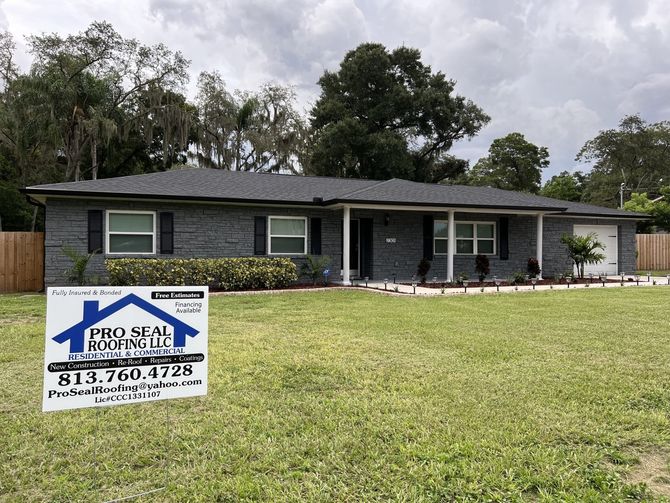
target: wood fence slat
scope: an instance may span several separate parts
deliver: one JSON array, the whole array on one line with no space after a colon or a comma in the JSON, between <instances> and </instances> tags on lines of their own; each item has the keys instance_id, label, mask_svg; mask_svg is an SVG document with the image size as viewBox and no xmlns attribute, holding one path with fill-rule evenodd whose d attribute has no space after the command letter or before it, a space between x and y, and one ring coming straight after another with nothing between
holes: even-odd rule
<instances>
[{"instance_id":1,"label":"wood fence slat","mask_svg":"<svg viewBox=\"0 0 670 503\"><path fill-rule=\"evenodd\" d=\"M651 270L670 270L670 234L636 234L637 252L637 269L642 271Z\"/></svg>"},{"instance_id":2,"label":"wood fence slat","mask_svg":"<svg viewBox=\"0 0 670 503\"><path fill-rule=\"evenodd\" d=\"M0 232L0 292L6 293L11 292L34 291L42 290L44 280L43 276L44 264L44 233L20 232Z\"/></svg>"}]
</instances>

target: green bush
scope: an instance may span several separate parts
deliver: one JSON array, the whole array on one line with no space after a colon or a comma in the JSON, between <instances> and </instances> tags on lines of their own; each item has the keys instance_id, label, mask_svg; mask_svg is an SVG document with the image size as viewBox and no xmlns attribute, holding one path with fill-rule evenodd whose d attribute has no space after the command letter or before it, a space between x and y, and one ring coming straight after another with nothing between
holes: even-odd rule
<instances>
[{"instance_id":1,"label":"green bush","mask_svg":"<svg viewBox=\"0 0 670 503\"><path fill-rule=\"evenodd\" d=\"M229 291L256 289L272 289L286 287L297 280L297 267L289 258L274 258L242 257L244 258L188 259L106 259L105 264L111 286L136 286L140 285L159 286L186 285L206 285L214 289Z\"/></svg>"},{"instance_id":2,"label":"green bush","mask_svg":"<svg viewBox=\"0 0 670 503\"><path fill-rule=\"evenodd\" d=\"M513 285L523 285L526 281L526 274L520 271L517 271L512 274L509 283Z\"/></svg>"}]
</instances>

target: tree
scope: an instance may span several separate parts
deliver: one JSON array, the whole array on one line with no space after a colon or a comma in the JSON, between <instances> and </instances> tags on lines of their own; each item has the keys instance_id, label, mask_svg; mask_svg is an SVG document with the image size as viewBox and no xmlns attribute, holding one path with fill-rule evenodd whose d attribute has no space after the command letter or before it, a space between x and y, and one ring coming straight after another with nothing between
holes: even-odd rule
<instances>
[{"instance_id":1,"label":"tree","mask_svg":"<svg viewBox=\"0 0 670 503\"><path fill-rule=\"evenodd\" d=\"M489 149L489 155L479 160L468 174L469 184L490 186L502 189L538 193L540 189L541 177L541 170L549 166L549 154L546 147L539 147L527 141L521 133L515 132L493 141Z\"/></svg>"},{"instance_id":2,"label":"tree","mask_svg":"<svg viewBox=\"0 0 670 503\"><path fill-rule=\"evenodd\" d=\"M585 177L582 172L578 171L573 173L567 171L563 171L558 175L553 176L549 181L547 181L540 191L540 195L561 200L577 202L581 200L582 196Z\"/></svg>"},{"instance_id":3,"label":"tree","mask_svg":"<svg viewBox=\"0 0 670 503\"><path fill-rule=\"evenodd\" d=\"M604 250L604 246L597 238L596 233L591 233L585 236L564 234L561 238L561 242L566 245L568 254L570 258L574 263L578 272L579 278L584 278L584 269L586 264L596 264L601 262L606 258L605 255L597 250Z\"/></svg>"},{"instance_id":4,"label":"tree","mask_svg":"<svg viewBox=\"0 0 670 503\"><path fill-rule=\"evenodd\" d=\"M45 131L44 137L55 143L54 149L64 156L65 166L63 180L79 180L83 175L82 161L88 154L90 177L96 178L99 170L98 153L117 134L124 135L133 129L142 133L150 144L154 126L161 125L164 131L170 130L166 123L182 124L186 122L180 114L180 109L164 99L165 93L177 90L188 81L186 70L189 62L178 52L172 52L162 45L145 46L133 39L123 39L108 22L94 22L83 32L65 37L55 34L46 34L28 37L30 51L34 58L29 77L37 101L33 101L37 114L47 114L44 119Z\"/></svg>"},{"instance_id":5,"label":"tree","mask_svg":"<svg viewBox=\"0 0 670 503\"><path fill-rule=\"evenodd\" d=\"M84 32L66 36L47 34L28 37L28 46L33 58L29 73L22 73L13 62L14 43L10 33L0 33L0 182L4 200L15 203L0 205L0 217L8 228L33 228L42 221L36 207L29 207L17 189L30 184L78 180L86 177L97 178L100 173L107 176L168 169L174 159L185 160L190 110L179 90L187 81L187 61L177 52L172 52L162 45L145 46L132 39L124 39L107 23L92 23Z\"/></svg>"},{"instance_id":6,"label":"tree","mask_svg":"<svg viewBox=\"0 0 670 503\"><path fill-rule=\"evenodd\" d=\"M321 94L311 112L310 122L312 127L311 146L307 171L312 174L353 178L380 179L399 178L434 183L454 178L465 170L467 163L448 154L454 142L464 138L472 138L490 119L481 109L469 100L454 94L455 83L440 72L433 73L431 67L422 63L418 49L401 47L389 52L383 45L376 43L365 43L346 54L337 72L326 71L319 81Z\"/></svg>"},{"instance_id":7,"label":"tree","mask_svg":"<svg viewBox=\"0 0 670 503\"><path fill-rule=\"evenodd\" d=\"M577 155L575 160L593 163L593 168L585 185L584 200L594 204L599 204L614 207L618 206L620 185L622 182L628 191L639 193L644 192L657 193L664 181L670 180L670 122L666 121L650 124L637 115L623 117L617 129L600 131L596 137L586 142Z\"/></svg>"},{"instance_id":8,"label":"tree","mask_svg":"<svg viewBox=\"0 0 670 503\"><path fill-rule=\"evenodd\" d=\"M649 220L642 220L637 222L637 231L640 233L650 232L655 228L670 232L670 186L665 186L659 191L661 196L651 200L646 193L633 193L630 200L623 205L625 210L649 214L652 218Z\"/></svg>"},{"instance_id":9,"label":"tree","mask_svg":"<svg viewBox=\"0 0 670 503\"><path fill-rule=\"evenodd\" d=\"M248 171L299 172L298 155L304 129L303 121L295 107L295 93L291 88L273 84L266 84L256 93L237 91L231 94L226 90L224 81L218 72L202 72L198 80L197 111L197 139L198 151L196 157L201 165L217 168Z\"/></svg>"}]
</instances>

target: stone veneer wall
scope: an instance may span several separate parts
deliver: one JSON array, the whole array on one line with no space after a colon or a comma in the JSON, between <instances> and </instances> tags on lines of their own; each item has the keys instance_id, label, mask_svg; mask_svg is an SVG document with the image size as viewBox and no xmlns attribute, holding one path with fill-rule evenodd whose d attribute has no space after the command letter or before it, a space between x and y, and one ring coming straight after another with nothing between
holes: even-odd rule
<instances>
[{"instance_id":1,"label":"stone veneer wall","mask_svg":"<svg viewBox=\"0 0 670 503\"><path fill-rule=\"evenodd\" d=\"M341 238L342 210L307 208L232 206L211 204L69 199L50 198L47 202L45 234L45 279L46 287L65 284L64 272L72 264L62 252L62 245L68 245L83 253L87 252L87 211L91 209L112 210L135 210L169 211L174 213L174 254L154 256L168 258L253 256L254 216L283 215L317 217L322 218L322 253L331 257L333 273L338 272L341 266ZM362 210L352 210L352 218L373 218L373 246L372 279L392 278L394 272L399 279L410 279L423 255L423 213ZM553 217L544 217L544 276L552 276L570 270L571 265L559 237L564 233L571 233L573 224L619 225L619 270L631 271L635 270L635 222L626 220ZM498 255L490 256L491 274L506 277L517 271L525 272L528 258L535 257L536 221L534 216L509 215L509 260L500 260ZM454 274L465 273L474 279L474 256L458 256L454 257ZM498 214L456 213L456 221L478 221L495 222L498 233ZM101 282L105 283L104 254L93 256L88 269L89 276L97 276ZM446 276L446 255L436 255L428 277L436 275L443 280ZM447 213L433 213L435 219L447 219ZM297 256L292 258L300 265L303 259ZM389 216L387 226L385 214Z\"/></svg>"}]
</instances>

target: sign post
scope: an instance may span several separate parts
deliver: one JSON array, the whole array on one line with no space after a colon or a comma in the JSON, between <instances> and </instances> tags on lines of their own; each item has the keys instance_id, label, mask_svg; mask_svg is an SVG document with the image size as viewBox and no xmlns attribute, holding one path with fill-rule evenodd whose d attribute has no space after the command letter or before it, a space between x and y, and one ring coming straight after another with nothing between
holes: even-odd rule
<instances>
[{"instance_id":1,"label":"sign post","mask_svg":"<svg viewBox=\"0 0 670 503\"><path fill-rule=\"evenodd\" d=\"M42 411L53 411L91 407L100 407L203 395L207 394L208 336L208 287L60 287L47 289L47 314L43 398ZM166 423L169 417L166 404Z\"/></svg>"}]
</instances>

